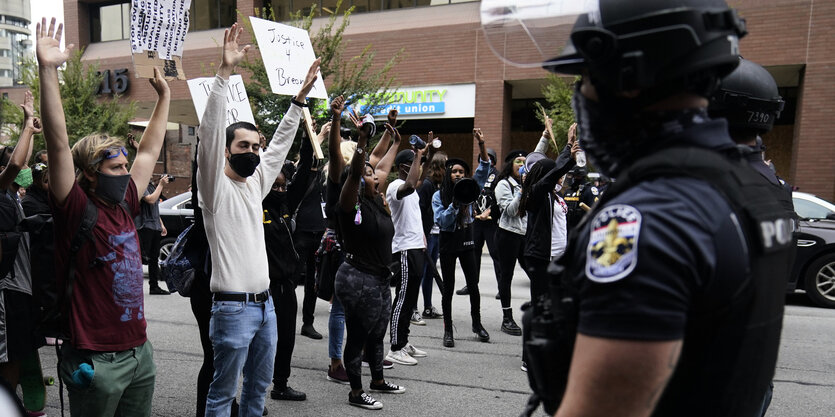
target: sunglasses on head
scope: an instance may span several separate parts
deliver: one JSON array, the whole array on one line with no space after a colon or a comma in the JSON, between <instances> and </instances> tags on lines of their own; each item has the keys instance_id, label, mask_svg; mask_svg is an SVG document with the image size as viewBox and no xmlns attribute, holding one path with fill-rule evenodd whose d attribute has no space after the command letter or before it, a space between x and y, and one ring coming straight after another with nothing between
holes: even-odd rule
<instances>
[{"instance_id":1,"label":"sunglasses on head","mask_svg":"<svg viewBox=\"0 0 835 417\"><path fill-rule=\"evenodd\" d=\"M92 161L90 165L94 165L104 160L112 159L118 157L120 153L126 157L128 157L128 152L124 146L113 146L102 151L101 156Z\"/></svg>"}]
</instances>

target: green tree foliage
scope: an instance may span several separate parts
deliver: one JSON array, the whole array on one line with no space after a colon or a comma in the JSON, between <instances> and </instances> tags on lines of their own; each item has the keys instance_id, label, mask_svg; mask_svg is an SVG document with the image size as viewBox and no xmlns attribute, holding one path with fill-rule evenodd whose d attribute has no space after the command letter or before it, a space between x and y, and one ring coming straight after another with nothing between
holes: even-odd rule
<instances>
[{"instance_id":1,"label":"green tree foliage","mask_svg":"<svg viewBox=\"0 0 835 417\"><path fill-rule=\"evenodd\" d=\"M567 133L569 128L575 121L574 114L571 104L571 99L574 92L574 84L575 80L563 78L552 74L547 74L546 83L541 89L547 104L547 108L537 103L539 110L537 117L544 123L544 117L543 112L551 118L553 122L553 130L558 148L557 153L564 147L567 142Z\"/></svg>"},{"instance_id":2,"label":"green tree foliage","mask_svg":"<svg viewBox=\"0 0 835 417\"><path fill-rule=\"evenodd\" d=\"M311 31L316 9L314 5L306 16L298 12L291 15L291 22L282 22L303 29L309 32L315 55L321 59L320 69L322 76L329 85L328 91L331 98L343 94L351 104L366 96L370 99L365 108L366 112L379 109L384 105L387 94L395 88L395 77L391 70L403 58L403 48L393 56L384 58L381 66L371 44L365 46L360 54L352 57L345 57L344 52L349 42L342 37L349 24L354 6L341 12L342 2L339 1L330 17L316 32ZM291 97L272 94L262 58L252 53L240 66L251 74L251 80L246 83L246 89L256 122L266 137L271 138L280 121L290 104ZM329 120L329 110L324 100L308 99L312 115L320 126ZM255 12L261 18L275 21L275 14L269 7ZM343 127L352 127L348 121L343 119ZM244 18L248 30L253 33L247 18ZM378 129L378 137L384 130ZM325 140L323 147L328 146Z\"/></svg>"},{"instance_id":3,"label":"green tree foliage","mask_svg":"<svg viewBox=\"0 0 835 417\"><path fill-rule=\"evenodd\" d=\"M135 116L136 107L133 101L126 102L113 98L103 98L96 94L103 78L98 72L98 62L85 64L81 62L82 51L76 51L70 58L63 70L59 73L60 81L60 89L65 115L70 146L83 137L93 133L105 133L125 138L129 130L128 122ZM1 116L4 126L9 128L8 132L12 144L16 143L22 123L23 114L18 103L3 99ZM35 112L39 115L40 106L39 79L36 60L32 59L23 63L23 81L33 94L35 101ZM34 151L45 149L44 137L40 134L35 137Z\"/></svg>"}]
</instances>

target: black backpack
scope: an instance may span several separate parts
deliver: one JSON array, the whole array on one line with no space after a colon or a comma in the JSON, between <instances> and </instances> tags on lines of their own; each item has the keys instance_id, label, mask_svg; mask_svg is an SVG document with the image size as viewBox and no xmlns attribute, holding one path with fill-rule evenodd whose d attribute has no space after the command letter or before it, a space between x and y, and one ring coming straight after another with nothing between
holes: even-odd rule
<instances>
[{"instance_id":1,"label":"black backpack","mask_svg":"<svg viewBox=\"0 0 835 417\"><path fill-rule=\"evenodd\" d=\"M88 198L79 227L72 240L69 249L67 261L68 272L63 290L57 286L57 282L53 284L54 288L54 293L58 295L55 305L45 307L44 313L37 327L40 334L47 337L53 337L64 340L69 340L69 318L72 299L73 287L76 274L76 257L79 251L92 237L92 231L97 221L98 211L92 199ZM127 210L127 203L123 201L120 205Z\"/></svg>"}]
</instances>

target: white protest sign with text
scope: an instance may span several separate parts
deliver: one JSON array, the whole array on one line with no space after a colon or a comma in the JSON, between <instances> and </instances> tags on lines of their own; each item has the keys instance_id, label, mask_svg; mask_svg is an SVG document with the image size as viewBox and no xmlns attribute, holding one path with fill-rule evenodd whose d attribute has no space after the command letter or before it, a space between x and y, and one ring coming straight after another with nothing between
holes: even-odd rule
<instances>
[{"instance_id":1,"label":"white protest sign with text","mask_svg":"<svg viewBox=\"0 0 835 417\"><path fill-rule=\"evenodd\" d=\"M132 56L137 77L153 78L153 67L159 67L166 79L177 78L185 81L185 76L182 66L183 49L189 25L189 10L192 0L132 0L130 18L130 40Z\"/></svg>"},{"instance_id":2,"label":"white protest sign with text","mask_svg":"<svg viewBox=\"0 0 835 417\"><path fill-rule=\"evenodd\" d=\"M284 95L296 95L304 82L308 70L316 58L308 33L302 29L253 17L249 17L251 22L273 93ZM307 97L327 99L327 94L321 73Z\"/></svg>"},{"instance_id":3,"label":"white protest sign with text","mask_svg":"<svg viewBox=\"0 0 835 417\"><path fill-rule=\"evenodd\" d=\"M226 127L236 122L245 121L255 124L255 122L245 89L244 83L241 75L231 75L227 84L226 99L227 97L226 118ZM206 77L188 80L188 85L199 121L202 122L202 118L211 92L212 85L215 81L215 77Z\"/></svg>"}]
</instances>

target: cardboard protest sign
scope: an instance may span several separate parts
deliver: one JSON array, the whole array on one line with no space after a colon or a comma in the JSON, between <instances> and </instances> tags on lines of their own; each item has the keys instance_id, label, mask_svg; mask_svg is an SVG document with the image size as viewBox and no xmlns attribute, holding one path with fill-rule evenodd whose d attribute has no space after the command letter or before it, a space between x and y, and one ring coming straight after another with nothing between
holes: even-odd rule
<instances>
[{"instance_id":1,"label":"cardboard protest sign","mask_svg":"<svg viewBox=\"0 0 835 417\"><path fill-rule=\"evenodd\" d=\"M308 70L316 58L308 32L302 29L254 17L249 17L251 22L273 93L284 95L295 95L303 84ZM307 97L327 99L327 92L321 74Z\"/></svg>"},{"instance_id":2,"label":"cardboard protest sign","mask_svg":"<svg viewBox=\"0 0 835 417\"><path fill-rule=\"evenodd\" d=\"M244 83L241 75L231 75L227 84L226 99L227 97L226 126L230 125L237 122L244 121L255 124L255 122L245 89ZM188 80L188 85L199 121L201 122L215 78L213 77L207 77Z\"/></svg>"},{"instance_id":3,"label":"cardboard protest sign","mask_svg":"<svg viewBox=\"0 0 835 417\"><path fill-rule=\"evenodd\" d=\"M160 68L165 78L170 79L176 78L186 80L182 65L183 46L189 23L189 11L191 0L132 0L130 37L132 56L137 77L142 78L153 78L153 70L155 66Z\"/></svg>"}]
</instances>

